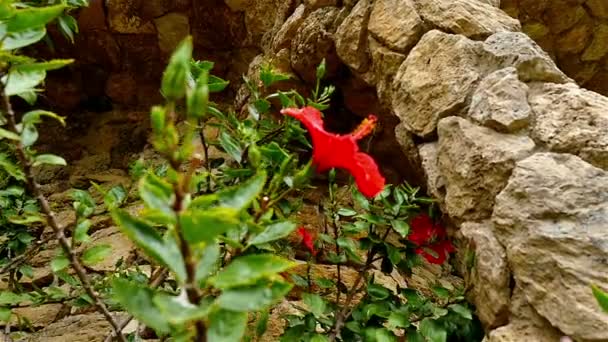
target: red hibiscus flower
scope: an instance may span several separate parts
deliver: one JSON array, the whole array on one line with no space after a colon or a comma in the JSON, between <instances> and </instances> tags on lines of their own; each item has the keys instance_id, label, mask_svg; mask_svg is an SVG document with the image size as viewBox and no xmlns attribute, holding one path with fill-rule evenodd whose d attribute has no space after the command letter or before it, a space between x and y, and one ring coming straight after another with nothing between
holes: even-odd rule
<instances>
[{"instance_id":1,"label":"red hibiscus flower","mask_svg":"<svg viewBox=\"0 0 608 342\"><path fill-rule=\"evenodd\" d=\"M445 230L439 225L434 223L428 215L424 214L419 214L410 222L411 230L408 236L409 241L417 246L415 252L423 257L429 262L435 264L443 264L446 260L448 253L456 251L450 241L445 240L446 236Z\"/></svg>"},{"instance_id":2,"label":"red hibiscus flower","mask_svg":"<svg viewBox=\"0 0 608 342\"><path fill-rule=\"evenodd\" d=\"M340 135L328 132L324 128L321 112L311 106L300 109L292 108L283 109L281 112L302 122L311 135L313 147L313 162L318 172L324 172L334 168L346 169L354 178L360 192L367 197L374 197L384 189L385 181L376 163L369 155L359 150L358 141L373 131L378 118L373 115L364 120L354 132L344 135Z\"/></svg>"},{"instance_id":3,"label":"red hibiscus flower","mask_svg":"<svg viewBox=\"0 0 608 342\"><path fill-rule=\"evenodd\" d=\"M298 228L297 232L302 238L302 243L311 253L314 256L318 253L314 246L314 239L312 235L308 230L303 227L299 227L301 228Z\"/></svg>"}]
</instances>

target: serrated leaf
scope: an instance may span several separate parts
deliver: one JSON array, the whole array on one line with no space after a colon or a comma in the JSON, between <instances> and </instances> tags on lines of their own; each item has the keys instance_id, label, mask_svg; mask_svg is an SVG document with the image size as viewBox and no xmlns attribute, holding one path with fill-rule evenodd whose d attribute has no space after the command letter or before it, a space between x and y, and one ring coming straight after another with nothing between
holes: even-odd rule
<instances>
[{"instance_id":1,"label":"serrated leaf","mask_svg":"<svg viewBox=\"0 0 608 342\"><path fill-rule=\"evenodd\" d=\"M267 243L281 239L288 236L292 232L295 230L297 224L287 221L275 223L266 227L262 232L249 241L249 245L257 245Z\"/></svg>"},{"instance_id":2,"label":"serrated leaf","mask_svg":"<svg viewBox=\"0 0 608 342\"><path fill-rule=\"evenodd\" d=\"M236 140L229 134L225 131L222 131L219 137L219 141L221 146L224 150L227 153L240 164L242 160L242 156L243 152L242 148L237 140Z\"/></svg>"},{"instance_id":3,"label":"serrated leaf","mask_svg":"<svg viewBox=\"0 0 608 342\"><path fill-rule=\"evenodd\" d=\"M70 265L70 261L69 260L65 255L61 254L60 254L53 259L50 264L51 268L51 270L55 273L60 271L66 268Z\"/></svg>"},{"instance_id":4,"label":"serrated leaf","mask_svg":"<svg viewBox=\"0 0 608 342\"><path fill-rule=\"evenodd\" d=\"M199 259L196 269L196 278L197 284L205 280L219 269L219 265L221 254L221 249L217 243L213 243L207 245L203 250Z\"/></svg>"},{"instance_id":5,"label":"serrated leaf","mask_svg":"<svg viewBox=\"0 0 608 342\"><path fill-rule=\"evenodd\" d=\"M190 204L190 208L206 209L213 205L231 208L239 212L248 208L251 204L259 195L264 188L266 181L266 172L260 172L238 185L220 190L214 194L201 196L194 199Z\"/></svg>"},{"instance_id":6,"label":"serrated leaf","mask_svg":"<svg viewBox=\"0 0 608 342\"><path fill-rule=\"evenodd\" d=\"M71 192L71 197L74 201L73 206L76 212L77 216L82 217L88 217L93 214L96 207L95 201L90 194L86 191L76 189Z\"/></svg>"},{"instance_id":7,"label":"serrated leaf","mask_svg":"<svg viewBox=\"0 0 608 342\"><path fill-rule=\"evenodd\" d=\"M38 27L34 28L31 28L17 32L11 32L6 35L0 46L1 50L12 50L24 47L35 43L43 39L46 34L46 30L45 27Z\"/></svg>"},{"instance_id":8,"label":"serrated leaf","mask_svg":"<svg viewBox=\"0 0 608 342\"><path fill-rule=\"evenodd\" d=\"M234 287L224 291L217 300L216 302L221 308L233 311L241 312L258 311L264 309L273 304L281 300L291 289L293 285L283 282L273 282L269 283L263 282L256 285L241 287Z\"/></svg>"},{"instance_id":9,"label":"serrated leaf","mask_svg":"<svg viewBox=\"0 0 608 342\"><path fill-rule=\"evenodd\" d=\"M9 159L5 153L0 153L0 167L12 177L16 179L17 180L24 181L25 179L25 175L21 168L14 163Z\"/></svg>"},{"instance_id":10,"label":"serrated leaf","mask_svg":"<svg viewBox=\"0 0 608 342\"><path fill-rule=\"evenodd\" d=\"M66 166L67 164L65 160L61 157L51 154L40 154L42 155L37 155L34 159L33 167L34 166L38 166L43 164L52 165L57 165Z\"/></svg>"},{"instance_id":11,"label":"serrated leaf","mask_svg":"<svg viewBox=\"0 0 608 342\"><path fill-rule=\"evenodd\" d=\"M210 307L209 303L204 303L198 306L191 303L184 291L179 296L175 296L160 292L153 296L152 300L155 306L163 313L163 317L172 325L181 325L190 321L199 320L207 316Z\"/></svg>"},{"instance_id":12,"label":"serrated leaf","mask_svg":"<svg viewBox=\"0 0 608 342\"><path fill-rule=\"evenodd\" d=\"M200 210L183 212L179 217L180 225L185 240L192 244L202 243L200 242L211 243L215 242L218 237L237 227L240 223L237 217L238 212L234 209L221 207L215 207L202 211Z\"/></svg>"},{"instance_id":13,"label":"serrated leaf","mask_svg":"<svg viewBox=\"0 0 608 342\"><path fill-rule=\"evenodd\" d=\"M112 247L108 244L102 244L91 247L85 251L82 256L82 262L86 265L90 266L96 264L100 262L112 252Z\"/></svg>"},{"instance_id":14,"label":"serrated leaf","mask_svg":"<svg viewBox=\"0 0 608 342\"><path fill-rule=\"evenodd\" d=\"M139 186L139 193L142 199L148 208L160 211L160 212L169 217L173 217L174 213L172 207L174 196L173 187L169 183L157 176L151 173L150 173L140 179Z\"/></svg>"},{"instance_id":15,"label":"serrated leaf","mask_svg":"<svg viewBox=\"0 0 608 342\"><path fill-rule=\"evenodd\" d=\"M127 191L122 185L118 185L111 188L104 196L104 202L107 208L111 210L120 207L124 202L127 196Z\"/></svg>"},{"instance_id":16,"label":"serrated leaf","mask_svg":"<svg viewBox=\"0 0 608 342\"><path fill-rule=\"evenodd\" d=\"M241 341L246 329L248 317L247 312L237 312L220 309L211 313L208 318L209 324L207 334L207 341L220 342L234 342Z\"/></svg>"},{"instance_id":17,"label":"serrated leaf","mask_svg":"<svg viewBox=\"0 0 608 342\"><path fill-rule=\"evenodd\" d=\"M111 212L113 220L130 239L148 255L174 272L179 280L186 279L186 272L182 256L177 242L172 239L168 238L163 239L157 231L145 222L135 218L125 211L120 209L116 209Z\"/></svg>"},{"instance_id":18,"label":"serrated leaf","mask_svg":"<svg viewBox=\"0 0 608 342\"><path fill-rule=\"evenodd\" d=\"M400 220L392 220L391 223L392 228L404 238L409 234L410 228L409 224L407 222Z\"/></svg>"},{"instance_id":19,"label":"serrated leaf","mask_svg":"<svg viewBox=\"0 0 608 342\"><path fill-rule=\"evenodd\" d=\"M86 242L90 240L90 238L87 233L91 226L92 225L90 220L84 219L85 220L80 220L77 224L74 230L74 240L79 243Z\"/></svg>"},{"instance_id":20,"label":"serrated leaf","mask_svg":"<svg viewBox=\"0 0 608 342\"><path fill-rule=\"evenodd\" d=\"M447 342L447 332L444 327L437 322L429 318L424 318L420 324L419 329L419 333L426 338L428 342Z\"/></svg>"},{"instance_id":21,"label":"serrated leaf","mask_svg":"<svg viewBox=\"0 0 608 342\"><path fill-rule=\"evenodd\" d=\"M252 255L242 256L234 260L214 277L210 279L211 283L216 287L222 289L226 289L234 287L248 285L256 283L260 279L273 276L290 268L295 266L295 263L275 255L269 254L256 254Z\"/></svg>"},{"instance_id":22,"label":"serrated leaf","mask_svg":"<svg viewBox=\"0 0 608 342\"><path fill-rule=\"evenodd\" d=\"M224 90L230 83L230 82L213 75L209 75L208 83L209 91L210 92L220 92Z\"/></svg>"},{"instance_id":23,"label":"serrated leaf","mask_svg":"<svg viewBox=\"0 0 608 342\"><path fill-rule=\"evenodd\" d=\"M383 300L389 297L390 293L388 289L381 285L375 284L371 283L373 284L368 284L367 289L367 291L371 298L375 300Z\"/></svg>"},{"instance_id":24,"label":"serrated leaf","mask_svg":"<svg viewBox=\"0 0 608 342\"><path fill-rule=\"evenodd\" d=\"M31 91L45 79L46 72L42 70L24 71L16 70L11 68L11 71L1 79L5 86L5 94L8 96L13 96L22 93Z\"/></svg>"},{"instance_id":25,"label":"serrated leaf","mask_svg":"<svg viewBox=\"0 0 608 342\"><path fill-rule=\"evenodd\" d=\"M316 317L322 317L327 309L327 304L323 298L316 294L305 293L302 296L303 301L306 305L312 314Z\"/></svg>"},{"instance_id":26,"label":"serrated leaf","mask_svg":"<svg viewBox=\"0 0 608 342\"><path fill-rule=\"evenodd\" d=\"M148 288L120 278L115 278L112 283L114 298L131 314L141 322L159 332L164 334L170 331L169 323L165 318L161 311L154 305L153 299L155 295L154 291Z\"/></svg>"}]
</instances>

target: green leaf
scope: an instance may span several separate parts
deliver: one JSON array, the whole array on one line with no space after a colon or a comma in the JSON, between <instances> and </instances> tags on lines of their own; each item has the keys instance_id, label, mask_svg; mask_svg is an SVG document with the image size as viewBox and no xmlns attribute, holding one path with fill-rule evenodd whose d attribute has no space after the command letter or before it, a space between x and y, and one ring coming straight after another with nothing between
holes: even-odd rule
<instances>
[{"instance_id":1,"label":"green leaf","mask_svg":"<svg viewBox=\"0 0 608 342\"><path fill-rule=\"evenodd\" d=\"M53 5L55 6L31 7L15 11L13 16L10 19L7 24L6 30L9 32L16 32L26 30L35 27L45 26L46 24L50 22L62 13L66 9L66 5Z\"/></svg>"},{"instance_id":2,"label":"green leaf","mask_svg":"<svg viewBox=\"0 0 608 342\"><path fill-rule=\"evenodd\" d=\"M20 136L19 135L15 133L2 128L0 128L0 138L3 139L8 139L16 141L18 141L20 140Z\"/></svg>"},{"instance_id":3,"label":"green leaf","mask_svg":"<svg viewBox=\"0 0 608 342\"><path fill-rule=\"evenodd\" d=\"M293 285L283 282L276 282L268 283L264 282L256 285L243 287L234 287L224 291L217 300L217 305L224 309L241 312L256 311L262 310L279 301L290 291Z\"/></svg>"},{"instance_id":4,"label":"green leaf","mask_svg":"<svg viewBox=\"0 0 608 342\"><path fill-rule=\"evenodd\" d=\"M267 331L269 318L270 318L270 311L271 310L267 309L260 312L260 316L256 325L256 335L258 338L263 336L266 331Z\"/></svg>"},{"instance_id":5,"label":"green leaf","mask_svg":"<svg viewBox=\"0 0 608 342\"><path fill-rule=\"evenodd\" d=\"M219 273L215 277L210 279L214 286L221 289L226 289L239 286L254 284L260 279L273 276L290 268L295 266L295 263L272 254L257 254L253 255L242 256L234 260Z\"/></svg>"},{"instance_id":6,"label":"green leaf","mask_svg":"<svg viewBox=\"0 0 608 342\"><path fill-rule=\"evenodd\" d=\"M108 209L112 210L121 206L124 202L127 196L127 191L122 185L118 185L111 188L104 196L104 203Z\"/></svg>"},{"instance_id":7,"label":"green leaf","mask_svg":"<svg viewBox=\"0 0 608 342\"><path fill-rule=\"evenodd\" d=\"M209 92L220 92L224 90L229 84L230 82L213 75L209 75L208 84L209 88Z\"/></svg>"},{"instance_id":8,"label":"green leaf","mask_svg":"<svg viewBox=\"0 0 608 342\"><path fill-rule=\"evenodd\" d=\"M392 228L404 238L409 234L410 228L408 223L404 221L400 220L392 220L391 223Z\"/></svg>"},{"instance_id":9,"label":"green leaf","mask_svg":"<svg viewBox=\"0 0 608 342\"><path fill-rule=\"evenodd\" d=\"M279 73L273 70L272 66L268 64L261 67L259 77L265 87L269 87L273 84L277 82L290 79L289 75Z\"/></svg>"},{"instance_id":10,"label":"green leaf","mask_svg":"<svg viewBox=\"0 0 608 342\"><path fill-rule=\"evenodd\" d=\"M253 201L257 198L263 189L266 182L266 172L260 172L239 185L223 189L215 194L200 196L194 199L190 204L190 208L207 209L213 204L223 207L231 208L240 212L241 211L249 207Z\"/></svg>"},{"instance_id":11,"label":"green leaf","mask_svg":"<svg viewBox=\"0 0 608 342\"><path fill-rule=\"evenodd\" d=\"M25 124L22 131L20 140L24 147L29 147L33 145L37 140L39 136L39 134L36 127L32 124Z\"/></svg>"},{"instance_id":12,"label":"green leaf","mask_svg":"<svg viewBox=\"0 0 608 342\"><path fill-rule=\"evenodd\" d=\"M169 101L175 101L183 98L186 93L187 87L187 78L190 73L190 64L192 57L192 37L188 36L177 46L170 59L167 67L163 74L161 86L161 92Z\"/></svg>"},{"instance_id":13,"label":"green leaf","mask_svg":"<svg viewBox=\"0 0 608 342\"><path fill-rule=\"evenodd\" d=\"M471 310L466 306L465 305L456 303L449 306L449 309L458 314L462 317L468 320L472 320L473 319Z\"/></svg>"},{"instance_id":14,"label":"green leaf","mask_svg":"<svg viewBox=\"0 0 608 342\"><path fill-rule=\"evenodd\" d=\"M33 166L38 166L43 164L52 165L57 165L66 166L67 164L65 160L61 157L51 154L40 154L42 155L37 155L34 160Z\"/></svg>"},{"instance_id":15,"label":"green leaf","mask_svg":"<svg viewBox=\"0 0 608 342\"><path fill-rule=\"evenodd\" d=\"M336 240L337 245L345 251L348 255L351 260L358 263L363 263L363 261L359 255L357 253L357 243L352 238L340 237Z\"/></svg>"},{"instance_id":16,"label":"green leaf","mask_svg":"<svg viewBox=\"0 0 608 342\"><path fill-rule=\"evenodd\" d=\"M141 322L160 333L165 334L170 331L169 323L165 318L159 308L157 308L153 301L155 295L154 291L144 286L119 278L115 278L112 283L112 287L115 300L119 302L126 310Z\"/></svg>"},{"instance_id":17,"label":"green leaf","mask_svg":"<svg viewBox=\"0 0 608 342\"><path fill-rule=\"evenodd\" d=\"M76 19L70 15L63 15L58 18L58 23L61 33L68 39L69 39L71 43L74 43L74 33L78 33L78 27Z\"/></svg>"},{"instance_id":18,"label":"green leaf","mask_svg":"<svg viewBox=\"0 0 608 342\"><path fill-rule=\"evenodd\" d=\"M102 244L91 247L85 251L82 256L82 261L85 265L90 266L96 264L100 262L112 252L112 247L108 244Z\"/></svg>"},{"instance_id":19,"label":"green leaf","mask_svg":"<svg viewBox=\"0 0 608 342\"><path fill-rule=\"evenodd\" d=\"M407 337L407 342L427 342L423 336L413 327L409 328L406 335Z\"/></svg>"},{"instance_id":20,"label":"green leaf","mask_svg":"<svg viewBox=\"0 0 608 342\"><path fill-rule=\"evenodd\" d=\"M24 173L19 166L15 165L8 157L5 153L0 153L0 168L4 169L9 175L17 180L24 181L25 181L25 175Z\"/></svg>"},{"instance_id":21,"label":"green leaf","mask_svg":"<svg viewBox=\"0 0 608 342\"><path fill-rule=\"evenodd\" d=\"M91 226L92 225L90 220L84 219L86 220L80 220L76 226L74 230L74 240L79 243L86 242L90 240L90 238L87 233Z\"/></svg>"},{"instance_id":22,"label":"green leaf","mask_svg":"<svg viewBox=\"0 0 608 342\"><path fill-rule=\"evenodd\" d=\"M160 263L168 267L174 272L179 280L186 279L186 272L181 253L178 244L172 239L163 239L156 230L144 222L133 217L127 212L120 209L112 210L112 218L125 234L139 247L147 254Z\"/></svg>"},{"instance_id":23,"label":"green leaf","mask_svg":"<svg viewBox=\"0 0 608 342\"><path fill-rule=\"evenodd\" d=\"M23 72L48 71L62 68L67 65L72 63L75 61L72 59L55 59L49 61L23 64L17 65L12 69L17 70Z\"/></svg>"},{"instance_id":24,"label":"green leaf","mask_svg":"<svg viewBox=\"0 0 608 342\"><path fill-rule=\"evenodd\" d=\"M405 313L396 311L398 312L393 311L390 315L387 322L389 327L393 329L400 328L406 328L410 326L409 317Z\"/></svg>"},{"instance_id":25,"label":"green leaf","mask_svg":"<svg viewBox=\"0 0 608 342\"><path fill-rule=\"evenodd\" d=\"M429 318L425 318L420 324L419 329L420 333L426 338L428 342L447 342L447 332L444 327L437 322Z\"/></svg>"},{"instance_id":26,"label":"green leaf","mask_svg":"<svg viewBox=\"0 0 608 342\"><path fill-rule=\"evenodd\" d=\"M390 293L388 289L381 285L375 284L368 284L367 289L367 291L371 298L375 300L383 300L389 297Z\"/></svg>"},{"instance_id":27,"label":"green leaf","mask_svg":"<svg viewBox=\"0 0 608 342\"><path fill-rule=\"evenodd\" d=\"M329 338L323 335L319 334L314 334L310 340L310 342L328 342L330 341Z\"/></svg>"},{"instance_id":28,"label":"green leaf","mask_svg":"<svg viewBox=\"0 0 608 342\"><path fill-rule=\"evenodd\" d=\"M221 250L218 243L213 243L207 245L203 250L200 258L196 268L196 278L197 284L205 280L219 269L219 265L221 254Z\"/></svg>"},{"instance_id":29,"label":"green leaf","mask_svg":"<svg viewBox=\"0 0 608 342\"><path fill-rule=\"evenodd\" d=\"M64 118L52 112L43 110L34 110L28 112L23 115L22 122L24 125L35 124L41 123L41 118L46 117L54 119L60 122L65 127L65 122Z\"/></svg>"},{"instance_id":30,"label":"green leaf","mask_svg":"<svg viewBox=\"0 0 608 342\"><path fill-rule=\"evenodd\" d=\"M16 95L21 98L25 101L31 106L33 106L35 103L37 99L37 93L34 91L30 91L28 92L21 93Z\"/></svg>"},{"instance_id":31,"label":"green leaf","mask_svg":"<svg viewBox=\"0 0 608 342\"><path fill-rule=\"evenodd\" d=\"M69 260L65 255L61 254L60 254L53 259L50 264L51 268L54 273L58 272L66 268L70 265L70 261Z\"/></svg>"},{"instance_id":32,"label":"green leaf","mask_svg":"<svg viewBox=\"0 0 608 342\"><path fill-rule=\"evenodd\" d=\"M221 146L224 150L227 153L239 163L241 164L243 151L238 141L236 140L229 134L225 131L222 131L219 137L219 141Z\"/></svg>"},{"instance_id":33,"label":"green leaf","mask_svg":"<svg viewBox=\"0 0 608 342\"><path fill-rule=\"evenodd\" d=\"M388 330L384 328L374 328L370 327L365 330L366 341L383 342L396 342L397 340L396 336L391 332Z\"/></svg>"},{"instance_id":34,"label":"green leaf","mask_svg":"<svg viewBox=\"0 0 608 342\"><path fill-rule=\"evenodd\" d=\"M327 309L327 305L323 298L316 294L304 293L302 296L303 301L306 305L312 314L316 317L322 317Z\"/></svg>"},{"instance_id":35,"label":"green leaf","mask_svg":"<svg viewBox=\"0 0 608 342\"><path fill-rule=\"evenodd\" d=\"M77 189L72 191L70 195L74 201L73 206L76 212L77 216L82 217L88 217L93 214L96 207L95 201L87 191Z\"/></svg>"},{"instance_id":36,"label":"green leaf","mask_svg":"<svg viewBox=\"0 0 608 342\"><path fill-rule=\"evenodd\" d=\"M7 307L0 307L0 321L5 322L9 322L11 317L12 313L11 309Z\"/></svg>"},{"instance_id":37,"label":"green leaf","mask_svg":"<svg viewBox=\"0 0 608 342\"><path fill-rule=\"evenodd\" d=\"M274 241L283 238L287 236L296 229L296 224L287 221L275 223L266 227L265 230L250 240L248 245L258 245Z\"/></svg>"},{"instance_id":38,"label":"green leaf","mask_svg":"<svg viewBox=\"0 0 608 342\"><path fill-rule=\"evenodd\" d=\"M592 291L601 308L606 312L608 313L608 293L605 292L595 285L592 285Z\"/></svg>"},{"instance_id":39,"label":"green leaf","mask_svg":"<svg viewBox=\"0 0 608 342\"><path fill-rule=\"evenodd\" d=\"M150 173L140 179L139 186L139 193L142 199L148 208L160 211L162 213L167 216L171 217L175 216L172 207L174 199L173 187L167 182L152 173Z\"/></svg>"},{"instance_id":40,"label":"green leaf","mask_svg":"<svg viewBox=\"0 0 608 342\"><path fill-rule=\"evenodd\" d=\"M193 211L189 210L182 213L179 218L181 228L184 237L189 243L194 244L203 242L212 243L221 235L237 227L240 223L237 217L238 212L230 208L217 207L208 209L203 211L199 210Z\"/></svg>"},{"instance_id":41,"label":"green leaf","mask_svg":"<svg viewBox=\"0 0 608 342\"><path fill-rule=\"evenodd\" d=\"M337 213L341 216L348 217L354 216L358 213L354 210L349 208L340 208Z\"/></svg>"},{"instance_id":42,"label":"green leaf","mask_svg":"<svg viewBox=\"0 0 608 342\"><path fill-rule=\"evenodd\" d=\"M38 27L16 32L12 32L7 34L1 44L1 50L12 50L24 47L35 43L43 39L46 34L46 30L45 27Z\"/></svg>"},{"instance_id":43,"label":"green leaf","mask_svg":"<svg viewBox=\"0 0 608 342\"><path fill-rule=\"evenodd\" d=\"M5 94L8 96L13 96L22 93L31 91L35 89L35 87L43 81L46 75L46 72L41 70L26 71L22 71L12 68L10 72L1 79L5 85Z\"/></svg>"},{"instance_id":44,"label":"green leaf","mask_svg":"<svg viewBox=\"0 0 608 342\"><path fill-rule=\"evenodd\" d=\"M432 289L435 294L436 295L440 298L446 299L450 297L450 293L449 290L441 286L434 286Z\"/></svg>"},{"instance_id":45,"label":"green leaf","mask_svg":"<svg viewBox=\"0 0 608 342\"><path fill-rule=\"evenodd\" d=\"M181 325L190 321L199 320L207 316L210 307L209 303L205 303L198 306L195 305L190 302L185 292L182 292L179 296L175 296L164 293L157 293L152 300L156 307L163 313L163 317L172 325Z\"/></svg>"},{"instance_id":46,"label":"green leaf","mask_svg":"<svg viewBox=\"0 0 608 342\"><path fill-rule=\"evenodd\" d=\"M220 309L211 313L208 318L209 324L207 334L207 341L220 342L236 342L240 341L244 334L247 326L248 316L246 312L237 312Z\"/></svg>"},{"instance_id":47,"label":"green leaf","mask_svg":"<svg viewBox=\"0 0 608 342\"><path fill-rule=\"evenodd\" d=\"M0 292L0 305L16 305L26 301L30 301L32 299L31 296L26 293L18 294L17 294L13 292L3 290L1 291Z\"/></svg>"}]
</instances>

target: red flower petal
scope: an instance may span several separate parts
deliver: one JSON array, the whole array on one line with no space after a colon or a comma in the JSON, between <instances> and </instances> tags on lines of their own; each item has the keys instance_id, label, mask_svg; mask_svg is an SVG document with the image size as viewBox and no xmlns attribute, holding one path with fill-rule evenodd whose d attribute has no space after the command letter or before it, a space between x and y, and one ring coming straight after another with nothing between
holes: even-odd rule
<instances>
[{"instance_id":1,"label":"red flower petal","mask_svg":"<svg viewBox=\"0 0 608 342\"><path fill-rule=\"evenodd\" d=\"M374 160L368 155L360 151L356 141L371 133L378 119L372 115L365 119L362 123L352 134L340 135L328 132L324 129L321 112L311 106L300 109L293 108L283 109L281 112L302 122L311 135L313 147L313 162L318 172L324 172L334 168L344 169L352 174L361 193L368 197L374 197L384 189L385 180Z\"/></svg>"},{"instance_id":2,"label":"red flower petal","mask_svg":"<svg viewBox=\"0 0 608 342\"><path fill-rule=\"evenodd\" d=\"M410 224L411 228L410 234L408 236L409 241L418 246L421 246L430 243L436 233L436 227L433 223L431 218L425 214L420 214L413 218Z\"/></svg>"},{"instance_id":3,"label":"red flower petal","mask_svg":"<svg viewBox=\"0 0 608 342\"><path fill-rule=\"evenodd\" d=\"M297 231L298 233L302 238L302 244L310 251L312 255L316 255L318 253L317 252L314 247L314 240L312 235L308 230L303 227L299 227Z\"/></svg>"}]
</instances>

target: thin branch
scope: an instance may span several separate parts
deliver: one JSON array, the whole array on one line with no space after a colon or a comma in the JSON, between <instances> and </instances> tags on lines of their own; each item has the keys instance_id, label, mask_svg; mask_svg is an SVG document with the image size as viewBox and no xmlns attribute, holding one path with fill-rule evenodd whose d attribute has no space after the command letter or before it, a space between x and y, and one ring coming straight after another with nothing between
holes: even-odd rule
<instances>
[{"instance_id":1,"label":"thin branch","mask_svg":"<svg viewBox=\"0 0 608 342\"><path fill-rule=\"evenodd\" d=\"M41 191L40 186L36 181L34 176L32 164L21 141L15 143L17 156L23 167L27 183L33 195L37 200L41 208L42 213L46 216L47 223L52 229L64 253L68 258L80 281L87 294L94 300L95 305L116 332L119 332L119 327L106 306L94 290L85 270L78 257L71 248L69 240L65 236L63 227L61 227L57 221L48 201ZM8 127L13 133L18 134L18 131L14 112L10 103L10 100L4 89L1 89L3 101L3 108L7 116ZM122 334L117 333L118 340L126 342L126 340Z\"/></svg>"},{"instance_id":2,"label":"thin branch","mask_svg":"<svg viewBox=\"0 0 608 342\"><path fill-rule=\"evenodd\" d=\"M36 241L34 244L29 247L26 251L19 255L13 258L5 265L0 269L0 274L4 274L18 267L30 257L40 250L41 247L47 243L55 238L55 236L51 236L44 239Z\"/></svg>"}]
</instances>

